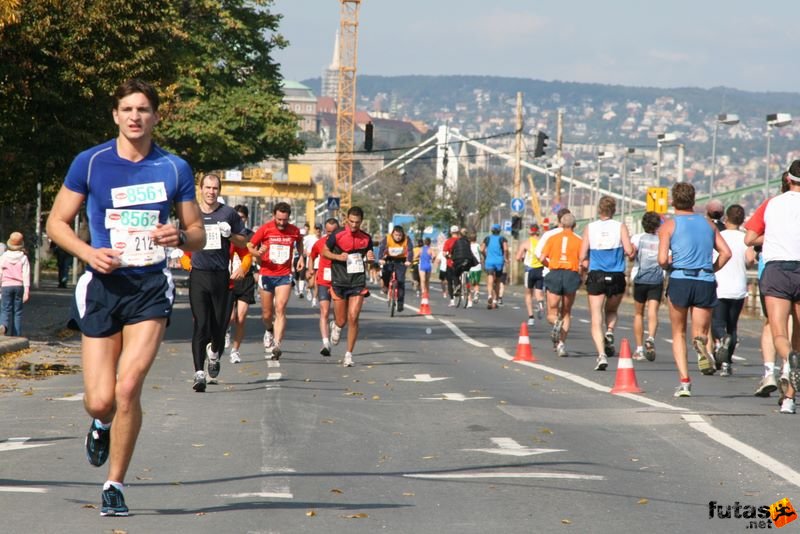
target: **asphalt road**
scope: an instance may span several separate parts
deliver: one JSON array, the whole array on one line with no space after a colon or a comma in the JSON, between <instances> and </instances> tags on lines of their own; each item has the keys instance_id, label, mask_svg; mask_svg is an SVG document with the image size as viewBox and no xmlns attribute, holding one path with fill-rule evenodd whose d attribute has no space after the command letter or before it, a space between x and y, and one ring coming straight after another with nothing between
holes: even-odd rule
<instances>
[{"instance_id":1,"label":"asphalt road","mask_svg":"<svg viewBox=\"0 0 800 534\"><path fill-rule=\"evenodd\" d=\"M391 320L379 295L367 299L353 368L340 367L344 346L336 346L332 358L320 357L317 311L302 300L291 301L288 332L280 367L269 367L263 356L259 311L251 310L241 364L224 362L218 383L202 395L191 391L190 316L186 299L179 299L170 329L144 389L145 420L124 494L132 515L127 518L100 518L99 499L106 468L91 468L84 458L83 442L89 421L82 408L80 375L55 376L0 396L0 507L3 532L172 532L345 533L734 532L759 530L758 519L708 517L711 500L738 515L785 498L800 504L800 474L794 470L798 417L778 414L777 399L752 397L761 369L756 320L745 321L733 377L701 376L692 365L693 397L673 399L677 376L670 352L668 324L662 321L656 362L634 362L641 395L611 395L618 359L611 359L608 372L595 372L585 309L577 309L567 358L556 358L549 341L549 327L539 323L529 332L536 362L512 362L524 316L520 298L509 294L502 309L449 309L440 295L432 297L433 316L417 316L413 296L402 315ZM631 336L629 313L624 313L616 337Z\"/></svg>"}]
</instances>

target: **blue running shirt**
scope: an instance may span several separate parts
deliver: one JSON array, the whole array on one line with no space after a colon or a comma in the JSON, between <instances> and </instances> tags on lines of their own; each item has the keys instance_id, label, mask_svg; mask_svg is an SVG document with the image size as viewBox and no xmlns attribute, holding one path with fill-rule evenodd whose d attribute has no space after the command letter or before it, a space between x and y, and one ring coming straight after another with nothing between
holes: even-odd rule
<instances>
[{"instance_id":1,"label":"blue running shirt","mask_svg":"<svg viewBox=\"0 0 800 534\"><path fill-rule=\"evenodd\" d=\"M690 279L715 282L715 276L713 270L713 254L715 242L715 231L704 216L699 214L679 215L674 216L675 225L670 242L670 247L672 254L672 261L670 277L677 279ZM692 271L697 271L696 275Z\"/></svg>"},{"instance_id":2,"label":"blue running shirt","mask_svg":"<svg viewBox=\"0 0 800 534\"><path fill-rule=\"evenodd\" d=\"M82 152L73 160L64 182L66 188L85 197L92 248L110 248L123 251L121 258L124 266L111 273L119 275L136 274L161 271L166 267L164 248L153 243L148 235L157 223L167 224L172 204L196 200L194 178L190 166L182 159L165 151L154 143L145 160L133 162L118 156L116 138Z\"/></svg>"}]
</instances>

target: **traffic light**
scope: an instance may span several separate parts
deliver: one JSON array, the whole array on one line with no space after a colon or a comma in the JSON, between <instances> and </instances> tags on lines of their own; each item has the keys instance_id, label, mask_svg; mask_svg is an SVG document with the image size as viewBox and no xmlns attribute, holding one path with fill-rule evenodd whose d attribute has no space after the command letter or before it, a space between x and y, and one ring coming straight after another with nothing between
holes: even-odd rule
<instances>
[{"instance_id":1,"label":"traffic light","mask_svg":"<svg viewBox=\"0 0 800 534\"><path fill-rule=\"evenodd\" d=\"M522 217L518 215L513 215L511 219L511 233L513 238L518 239L519 237L519 232L522 227Z\"/></svg>"},{"instance_id":2,"label":"traffic light","mask_svg":"<svg viewBox=\"0 0 800 534\"><path fill-rule=\"evenodd\" d=\"M372 122L368 122L365 126L365 133L364 148L366 152L371 152L373 148L373 126Z\"/></svg>"},{"instance_id":3,"label":"traffic light","mask_svg":"<svg viewBox=\"0 0 800 534\"><path fill-rule=\"evenodd\" d=\"M545 155L545 150L547 147L547 143L546 143L549 138L547 134L539 130L536 135L536 142L534 152L534 159Z\"/></svg>"}]
</instances>

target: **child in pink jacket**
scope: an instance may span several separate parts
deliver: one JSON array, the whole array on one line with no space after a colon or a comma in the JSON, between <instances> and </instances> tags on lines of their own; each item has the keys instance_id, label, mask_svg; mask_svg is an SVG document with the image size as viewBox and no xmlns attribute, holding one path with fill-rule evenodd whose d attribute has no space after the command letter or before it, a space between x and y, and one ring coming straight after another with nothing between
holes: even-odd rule
<instances>
[{"instance_id":1,"label":"child in pink jacket","mask_svg":"<svg viewBox=\"0 0 800 534\"><path fill-rule=\"evenodd\" d=\"M21 329L23 304L28 301L30 288L30 264L24 250L24 244L23 235L19 232L12 232L6 244L8 249L0 256L0 290L2 297L0 304L0 335L21 336Z\"/></svg>"}]
</instances>

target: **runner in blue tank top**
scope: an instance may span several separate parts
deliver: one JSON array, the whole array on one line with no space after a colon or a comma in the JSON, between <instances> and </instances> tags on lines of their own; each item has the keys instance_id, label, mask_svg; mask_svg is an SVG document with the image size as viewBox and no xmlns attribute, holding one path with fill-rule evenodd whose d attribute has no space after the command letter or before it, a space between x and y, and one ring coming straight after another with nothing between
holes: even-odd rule
<instances>
[{"instance_id":1,"label":"runner in blue tank top","mask_svg":"<svg viewBox=\"0 0 800 534\"><path fill-rule=\"evenodd\" d=\"M427 296L429 292L430 277L431 275L433 258L430 238L424 238L424 244L420 252L419 263L420 285L421 294Z\"/></svg>"},{"instance_id":2,"label":"runner in blue tank top","mask_svg":"<svg viewBox=\"0 0 800 534\"><path fill-rule=\"evenodd\" d=\"M686 337L687 315L691 307L693 347L697 353L699 371L710 376L717 369L709 347L709 334L713 307L717 305L716 282L713 273L723 267L731 256L731 251L712 222L702 215L693 213L695 201L695 188L689 183L676 183L672 189L672 203L675 209L675 215L661 226L658 232L659 239L658 262L670 275L667 293L669 298L670 320L672 324L673 354L679 374L680 383L675 392L676 397L691 397L691 383L688 372ZM719 253L716 261L711 262L714 249Z\"/></svg>"},{"instance_id":3,"label":"runner in blue tank top","mask_svg":"<svg viewBox=\"0 0 800 534\"><path fill-rule=\"evenodd\" d=\"M499 281L502 276L505 264L508 262L508 243L504 236L500 235L500 224L493 224L491 228L491 235L486 237L481 245L481 253L484 257L484 268L487 274L487 291L489 294L487 309L496 309L498 304L499 292Z\"/></svg>"}]
</instances>

